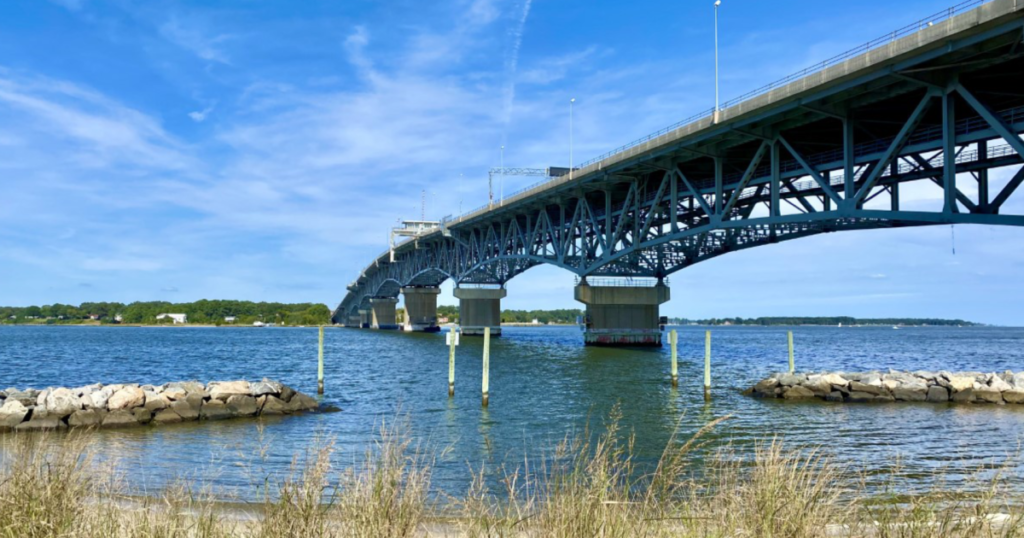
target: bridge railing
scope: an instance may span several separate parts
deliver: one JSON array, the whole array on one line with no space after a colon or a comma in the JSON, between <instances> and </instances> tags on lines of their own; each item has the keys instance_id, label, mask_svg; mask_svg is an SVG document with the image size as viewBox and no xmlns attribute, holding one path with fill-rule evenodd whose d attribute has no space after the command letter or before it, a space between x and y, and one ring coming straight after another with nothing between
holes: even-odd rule
<instances>
[{"instance_id":1,"label":"bridge railing","mask_svg":"<svg viewBox=\"0 0 1024 538\"><path fill-rule=\"evenodd\" d=\"M796 72L722 103L719 109L725 109L788 84L864 53L930 26L937 22L949 19L963 12L968 11L991 0L967 0L882 36ZM713 115L716 110L712 107L681 121L584 162L579 165L580 169L593 164L687 125Z\"/></svg>"},{"instance_id":2,"label":"bridge railing","mask_svg":"<svg viewBox=\"0 0 1024 538\"><path fill-rule=\"evenodd\" d=\"M587 285L599 287L622 287L645 288L655 287L658 283L658 278L642 277L586 277ZM582 280L578 275L575 279L575 284L580 285ZM670 283L667 277L662 281L667 285Z\"/></svg>"},{"instance_id":3,"label":"bridge railing","mask_svg":"<svg viewBox=\"0 0 1024 538\"><path fill-rule=\"evenodd\" d=\"M894 41L987 3L992 0L966 0L957 4L907 25L839 54L722 103L720 110L728 108L848 60ZM688 125L705 119L713 115L716 108L711 107L657 131L618 147L577 165L577 170L594 164ZM535 183L511 193L504 198L510 198L565 178L565 175ZM500 203L486 204L464 214L464 216L473 215L490 208L498 207Z\"/></svg>"}]
</instances>

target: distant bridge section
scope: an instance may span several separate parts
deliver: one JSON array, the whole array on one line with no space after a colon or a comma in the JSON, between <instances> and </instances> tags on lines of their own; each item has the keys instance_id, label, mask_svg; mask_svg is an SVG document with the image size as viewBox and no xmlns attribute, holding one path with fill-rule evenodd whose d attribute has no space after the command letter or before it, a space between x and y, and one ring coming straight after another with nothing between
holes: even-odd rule
<instances>
[{"instance_id":1,"label":"distant bridge section","mask_svg":"<svg viewBox=\"0 0 1024 538\"><path fill-rule=\"evenodd\" d=\"M376 301L394 300L402 290L436 288L447 279L455 280L456 296L472 297L462 310L463 326L495 326L506 282L538 264L551 264L576 274L581 281L575 297L588 305L586 343L617 345L661 344L657 306L670 299L664 279L676 271L726 253L827 232L945 224L1024 225L1024 215L1007 212L1024 176L1024 42L1024 0L969 1L786 79L585 164L573 173L547 181L413 237L373 260L359 275L334 313L334 322L363 326ZM595 282L596 277L620 278L633 286ZM1007 174L991 177L991 171L1007 167ZM594 287L629 288L605 292Z\"/></svg>"}]
</instances>

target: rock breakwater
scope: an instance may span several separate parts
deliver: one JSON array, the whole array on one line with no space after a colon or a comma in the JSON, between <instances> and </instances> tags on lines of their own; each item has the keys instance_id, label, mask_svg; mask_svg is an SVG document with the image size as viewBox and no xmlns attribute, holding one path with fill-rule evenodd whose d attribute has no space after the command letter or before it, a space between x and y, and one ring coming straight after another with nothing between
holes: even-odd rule
<instances>
[{"instance_id":1,"label":"rock breakwater","mask_svg":"<svg viewBox=\"0 0 1024 538\"><path fill-rule=\"evenodd\" d=\"M133 384L91 385L75 388L53 387L42 390L9 388L0 392L0 430L51 430L72 427L125 427L166 424L200 420L211 420L268 415L283 415L315 410L319 407L317 400L276 381L265 379L252 383L243 380L202 383L195 381L173 382L158 386Z\"/></svg>"},{"instance_id":2,"label":"rock breakwater","mask_svg":"<svg viewBox=\"0 0 1024 538\"><path fill-rule=\"evenodd\" d=\"M979 372L904 372L891 370L886 373L876 371L860 373L828 372L799 374L795 373L779 373L762 380L744 393L754 396L794 400L807 399L819 399L838 402L891 402L898 401L943 403L948 402L965 403L1024 404L1024 372L985 373Z\"/></svg>"}]
</instances>

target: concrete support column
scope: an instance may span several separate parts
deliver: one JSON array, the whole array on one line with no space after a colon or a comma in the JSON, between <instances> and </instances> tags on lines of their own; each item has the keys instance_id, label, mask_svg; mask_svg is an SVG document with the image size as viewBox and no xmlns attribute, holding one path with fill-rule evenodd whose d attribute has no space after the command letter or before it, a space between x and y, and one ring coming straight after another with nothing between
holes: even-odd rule
<instances>
[{"instance_id":1,"label":"concrete support column","mask_svg":"<svg viewBox=\"0 0 1024 538\"><path fill-rule=\"evenodd\" d=\"M454 294L460 301L460 323L462 334L469 336L483 336L485 327L490 327L492 336L501 336L500 300L507 296L507 291L503 288L494 289L490 288L455 288Z\"/></svg>"},{"instance_id":2,"label":"concrete support column","mask_svg":"<svg viewBox=\"0 0 1024 538\"><path fill-rule=\"evenodd\" d=\"M401 290L404 297L405 313L404 331L437 332L441 329L437 323L437 299L440 292L440 288L418 287L406 287Z\"/></svg>"},{"instance_id":3,"label":"concrete support column","mask_svg":"<svg viewBox=\"0 0 1024 538\"><path fill-rule=\"evenodd\" d=\"M372 320L371 310L367 309L359 309L359 328L370 328Z\"/></svg>"},{"instance_id":4,"label":"concrete support column","mask_svg":"<svg viewBox=\"0 0 1024 538\"><path fill-rule=\"evenodd\" d=\"M346 316L345 322L345 326L351 328L361 328L361 317L358 313L353 315Z\"/></svg>"},{"instance_id":5,"label":"concrete support column","mask_svg":"<svg viewBox=\"0 0 1024 538\"><path fill-rule=\"evenodd\" d=\"M585 345L612 346L662 346L662 335L660 323L659 305L668 301L670 297L669 288L661 283L652 287L589 286L585 281L575 288L575 300L586 304L586 317L584 337Z\"/></svg>"},{"instance_id":6,"label":"concrete support column","mask_svg":"<svg viewBox=\"0 0 1024 538\"><path fill-rule=\"evenodd\" d=\"M371 323L371 328L381 330L395 330L399 328L396 319L396 306L399 299L388 297L370 298L372 320Z\"/></svg>"}]
</instances>

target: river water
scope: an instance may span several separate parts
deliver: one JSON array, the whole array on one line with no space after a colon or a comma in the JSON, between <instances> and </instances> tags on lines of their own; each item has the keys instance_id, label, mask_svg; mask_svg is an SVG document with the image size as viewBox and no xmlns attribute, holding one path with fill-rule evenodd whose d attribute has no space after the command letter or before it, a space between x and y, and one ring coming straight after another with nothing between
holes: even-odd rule
<instances>
[{"instance_id":1,"label":"river water","mask_svg":"<svg viewBox=\"0 0 1024 538\"><path fill-rule=\"evenodd\" d=\"M641 460L656 460L678 425L683 440L714 417L732 416L713 433L715 448L729 444L738 455L750 454L756 442L780 436L789 445L818 446L871 477L900 462L899 487L912 491L929 486L928 474L942 468L954 482L982 465L1006 460L1024 439L1024 406L905 404L834 404L753 399L739 393L766 375L787 368L786 329L794 330L797 370L978 370L987 372L1024 369L1024 329L1013 328L721 327L713 329L713 400L705 404L702 393L704 328L679 327L679 388L669 384L670 350L586 348L577 327L506 327L503 337L492 339L489 409L480 405L482 338L464 338L456 354L456 395L447 398L447 348L443 334L417 334L334 328L326 329L326 403L340 407L342 412L288 417L263 421L239 420L101 432L101 450L128 468L131 485L148 492L177 477L196 476L220 493L245 496L252 481L287 471L295 455L302 453L316 437L332 439L348 462L358 458L383 421L401 420L421 449L434 455L433 485L440 491L459 494L469 488L470 469L492 469L542 457L568 434L579 434L588 424L597 432L616 403L621 409L623 426L636 434L636 451ZM161 383L185 379L211 380L276 378L306 393L316 394L316 328L203 328L13 327L0 327L0 387L77 386L97 382Z\"/></svg>"}]
</instances>

